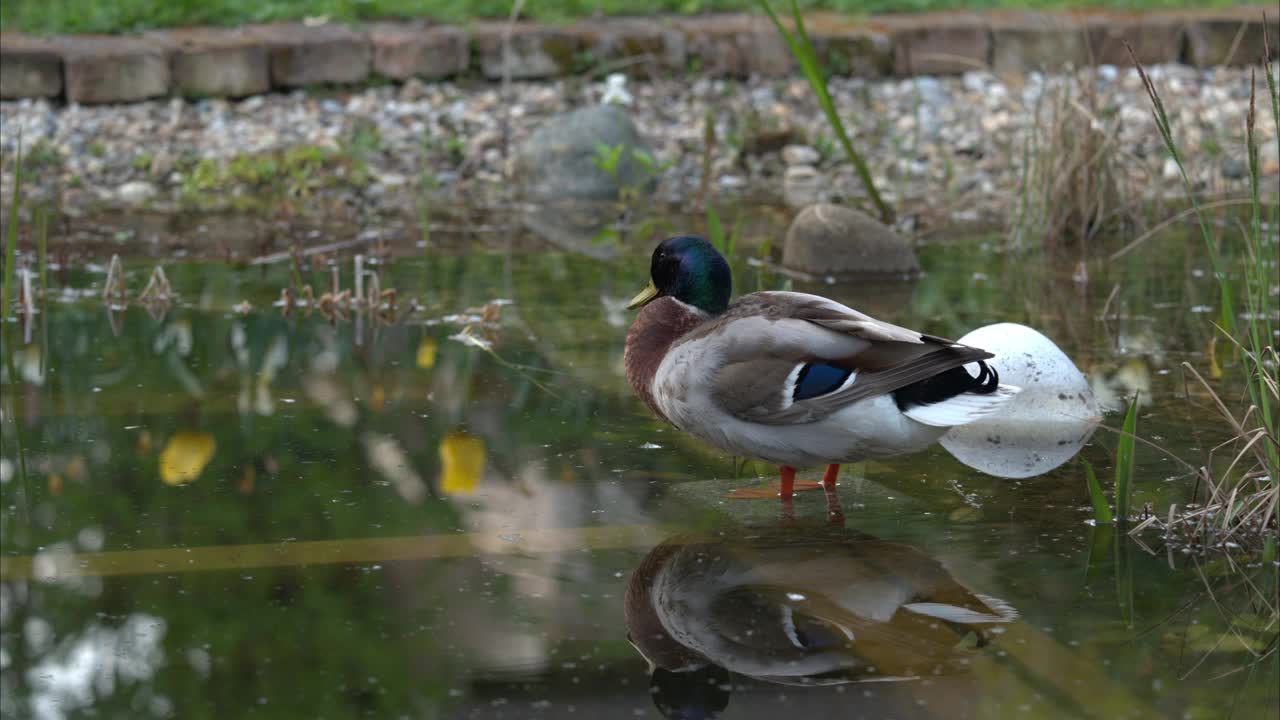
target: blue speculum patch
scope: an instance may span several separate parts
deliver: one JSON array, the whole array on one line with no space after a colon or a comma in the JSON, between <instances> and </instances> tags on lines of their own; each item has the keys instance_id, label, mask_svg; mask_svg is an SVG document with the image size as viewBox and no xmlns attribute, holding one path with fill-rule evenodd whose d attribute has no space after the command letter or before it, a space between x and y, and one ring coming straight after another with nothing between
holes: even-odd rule
<instances>
[{"instance_id":1,"label":"blue speculum patch","mask_svg":"<svg viewBox=\"0 0 1280 720\"><path fill-rule=\"evenodd\" d=\"M816 363L805 364L798 375L792 399L797 401L820 396L834 391L842 385L851 375L853 371L829 365Z\"/></svg>"}]
</instances>

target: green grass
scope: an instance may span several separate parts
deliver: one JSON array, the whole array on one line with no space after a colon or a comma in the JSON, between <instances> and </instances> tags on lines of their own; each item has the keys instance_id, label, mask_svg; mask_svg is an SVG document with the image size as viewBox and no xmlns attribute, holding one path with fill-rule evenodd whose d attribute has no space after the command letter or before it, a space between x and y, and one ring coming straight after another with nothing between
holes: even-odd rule
<instances>
[{"instance_id":1,"label":"green grass","mask_svg":"<svg viewBox=\"0 0 1280 720\"><path fill-rule=\"evenodd\" d=\"M333 21L353 22L382 19L429 18L455 22L484 18L505 18L511 13L511 0L99 0L6 0L0 4L0 23L5 29L36 33L81 32L123 33L161 27L192 25L226 26L324 16ZM1027 3L1016 0L807 0L800 3L803 9L840 11L855 14L910 12L933 10L1014 8L1019 9L1101 7L1127 10L1238 5L1222 0L1031 0ZM551 21L594 15L648 15L659 12L684 14L755 10L757 0L540 0L525 4L524 16Z\"/></svg>"},{"instance_id":2,"label":"green grass","mask_svg":"<svg viewBox=\"0 0 1280 720\"><path fill-rule=\"evenodd\" d=\"M1111 509L1094 471L1092 464L1083 458L1079 458L1085 469L1087 484L1096 522L1100 525L1113 523L1114 519Z\"/></svg>"},{"instance_id":3,"label":"green grass","mask_svg":"<svg viewBox=\"0 0 1280 720\"><path fill-rule=\"evenodd\" d=\"M1115 492L1116 514L1122 523L1130 518L1134 468L1136 427L1138 402L1139 398L1136 393L1128 408L1122 427L1122 431L1117 446L1115 468Z\"/></svg>"},{"instance_id":4,"label":"green grass","mask_svg":"<svg viewBox=\"0 0 1280 720\"><path fill-rule=\"evenodd\" d=\"M1273 534L1280 504L1280 419L1276 410L1280 402L1280 370L1275 343L1277 302L1272 292L1275 280L1274 226L1280 219L1273 212L1264 225L1258 165L1258 141L1255 133L1257 80L1251 82L1250 106L1244 130L1251 184L1249 221L1216 233L1184 168L1175 133L1157 88L1141 66L1137 65L1150 99L1156 125L1172 159L1177 163L1186 197L1195 213L1198 226L1219 287L1221 306L1216 331L1235 347L1243 393L1217 391L1188 362L1184 364L1208 392L1234 435L1234 459L1221 471L1210 463L1204 472L1209 494L1207 505L1216 510L1216 531L1227 536L1246 528ZM1274 119L1280 123L1280 91L1270 65L1263 65L1266 97ZM1235 309L1242 294L1244 317L1240 323ZM1227 403L1243 394L1242 408L1230 408ZM1206 529L1203 516L1197 526L1197 533ZM1233 446L1228 442L1217 450Z\"/></svg>"},{"instance_id":5,"label":"green grass","mask_svg":"<svg viewBox=\"0 0 1280 720\"><path fill-rule=\"evenodd\" d=\"M48 267L48 212L44 207L39 207L34 210L35 229L37 245L38 261L39 291L43 299L49 295L47 289Z\"/></svg>"},{"instance_id":6,"label":"green grass","mask_svg":"<svg viewBox=\"0 0 1280 720\"><path fill-rule=\"evenodd\" d=\"M178 162L184 176L181 189L183 200L195 205L211 204L221 198L234 196L236 187L247 191L241 197L246 208L268 205L287 200L304 199L322 189L347 185L358 187L369 181L369 157L380 148L381 139L375 134L358 129L340 140L336 149L314 145L299 145L280 151L239 155L226 159L201 159L187 158Z\"/></svg>"},{"instance_id":7,"label":"green grass","mask_svg":"<svg viewBox=\"0 0 1280 720\"><path fill-rule=\"evenodd\" d=\"M722 223L717 212L713 206L708 205L706 209L707 237L717 251L727 258L733 258L736 250L737 230L736 226L732 235L726 236Z\"/></svg>"},{"instance_id":8,"label":"green grass","mask_svg":"<svg viewBox=\"0 0 1280 720\"><path fill-rule=\"evenodd\" d=\"M1116 451L1114 492L1115 496L1115 509L1113 513L1091 463L1082 457L1079 459L1085 470L1087 487L1094 512L1094 518L1098 525L1108 525L1117 522L1124 523L1129 519L1133 486L1136 428L1138 397L1136 394L1128 407L1122 426Z\"/></svg>"},{"instance_id":9,"label":"green grass","mask_svg":"<svg viewBox=\"0 0 1280 720\"><path fill-rule=\"evenodd\" d=\"M21 201L21 189L23 176L21 140L19 140L14 167L15 176L5 240L5 262L0 283L0 324L7 325L11 296L15 289L16 273L16 254L18 235L18 211Z\"/></svg>"},{"instance_id":10,"label":"green grass","mask_svg":"<svg viewBox=\"0 0 1280 720\"><path fill-rule=\"evenodd\" d=\"M797 0L790 0L794 30L788 30L773 9L769 0L758 0L758 4L768 15L778 31L782 35L811 87L847 158L854 167L871 201L883 222L891 224L894 218L894 212L883 199L876 187L865 160L853 145L826 86L826 75L808 36L801 9Z\"/></svg>"}]
</instances>

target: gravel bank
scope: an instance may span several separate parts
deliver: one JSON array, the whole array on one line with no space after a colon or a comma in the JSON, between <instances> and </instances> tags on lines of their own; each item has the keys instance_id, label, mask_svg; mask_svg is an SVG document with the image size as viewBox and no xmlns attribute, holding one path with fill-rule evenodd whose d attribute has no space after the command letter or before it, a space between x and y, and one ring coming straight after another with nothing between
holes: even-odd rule
<instances>
[{"instance_id":1,"label":"gravel bank","mask_svg":"<svg viewBox=\"0 0 1280 720\"><path fill-rule=\"evenodd\" d=\"M500 205L520 199L511 178L514 148L540 124L566 110L601 101L607 83L567 81L470 86L412 81L350 92L273 94L238 102L166 100L118 106L58 106L31 100L0 103L4 200L10 197L19 134L26 152L29 191L75 215L110 207L143 207L160 211L269 204L277 215L334 202L360 218L412 214L422 193ZM1176 169L1166 155L1136 71L1105 66L1071 75L998 77L986 72L879 82L834 78L832 95L889 200L916 226L1004 222L1030 168L1091 132L1100 132L1121 192L1155 197L1181 194ZM851 166L844 161L808 86L801 79L750 82L704 79L691 82L661 81L627 84L628 110L664 168L659 199L682 205L698 194L708 158L712 174L708 191L725 204L738 194L797 206L816 200L859 202L863 194ZM1199 68L1171 65L1151 68L1196 185L1207 195L1235 194L1248 188L1243 138L1250 91L1249 68ZM1275 189L1280 162L1275 123L1267 103L1259 102L1257 126L1265 182ZM706 117L714 123L714 139L708 156Z\"/></svg>"}]
</instances>

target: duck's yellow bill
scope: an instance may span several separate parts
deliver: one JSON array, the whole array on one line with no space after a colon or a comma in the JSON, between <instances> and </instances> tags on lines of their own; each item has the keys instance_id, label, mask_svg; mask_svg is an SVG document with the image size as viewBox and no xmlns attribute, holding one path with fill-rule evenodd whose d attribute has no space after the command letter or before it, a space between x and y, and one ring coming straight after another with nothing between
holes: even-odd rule
<instances>
[{"instance_id":1,"label":"duck's yellow bill","mask_svg":"<svg viewBox=\"0 0 1280 720\"><path fill-rule=\"evenodd\" d=\"M639 293L631 299L627 306L627 309L635 309L644 305L656 298L659 292L651 279L647 286Z\"/></svg>"}]
</instances>

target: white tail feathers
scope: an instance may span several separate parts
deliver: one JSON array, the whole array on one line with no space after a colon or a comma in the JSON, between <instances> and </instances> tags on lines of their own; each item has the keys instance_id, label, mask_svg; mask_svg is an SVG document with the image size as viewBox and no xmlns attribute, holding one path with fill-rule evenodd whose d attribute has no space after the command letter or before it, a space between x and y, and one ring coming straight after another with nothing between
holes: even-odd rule
<instances>
[{"instance_id":1,"label":"white tail feathers","mask_svg":"<svg viewBox=\"0 0 1280 720\"><path fill-rule=\"evenodd\" d=\"M913 612L946 621L963 624L983 624L1006 623L1017 619L1018 615L1017 611L1005 601L984 594L975 594L974 597L982 602L990 612L983 612L979 610L949 604L924 602L904 604L902 607Z\"/></svg>"},{"instance_id":2,"label":"white tail feathers","mask_svg":"<svg viewBox=\"0 0 1280 720\"><path fill-rule=\"evenodd\" d=\"M994 413L1022 389L1013 385L1000 384L995 391L987 394L964 393L937 403L915 406L903 411L906 416L922 424L937 427L953 427L967 424Z\"/></svg>"}]
</instances>

